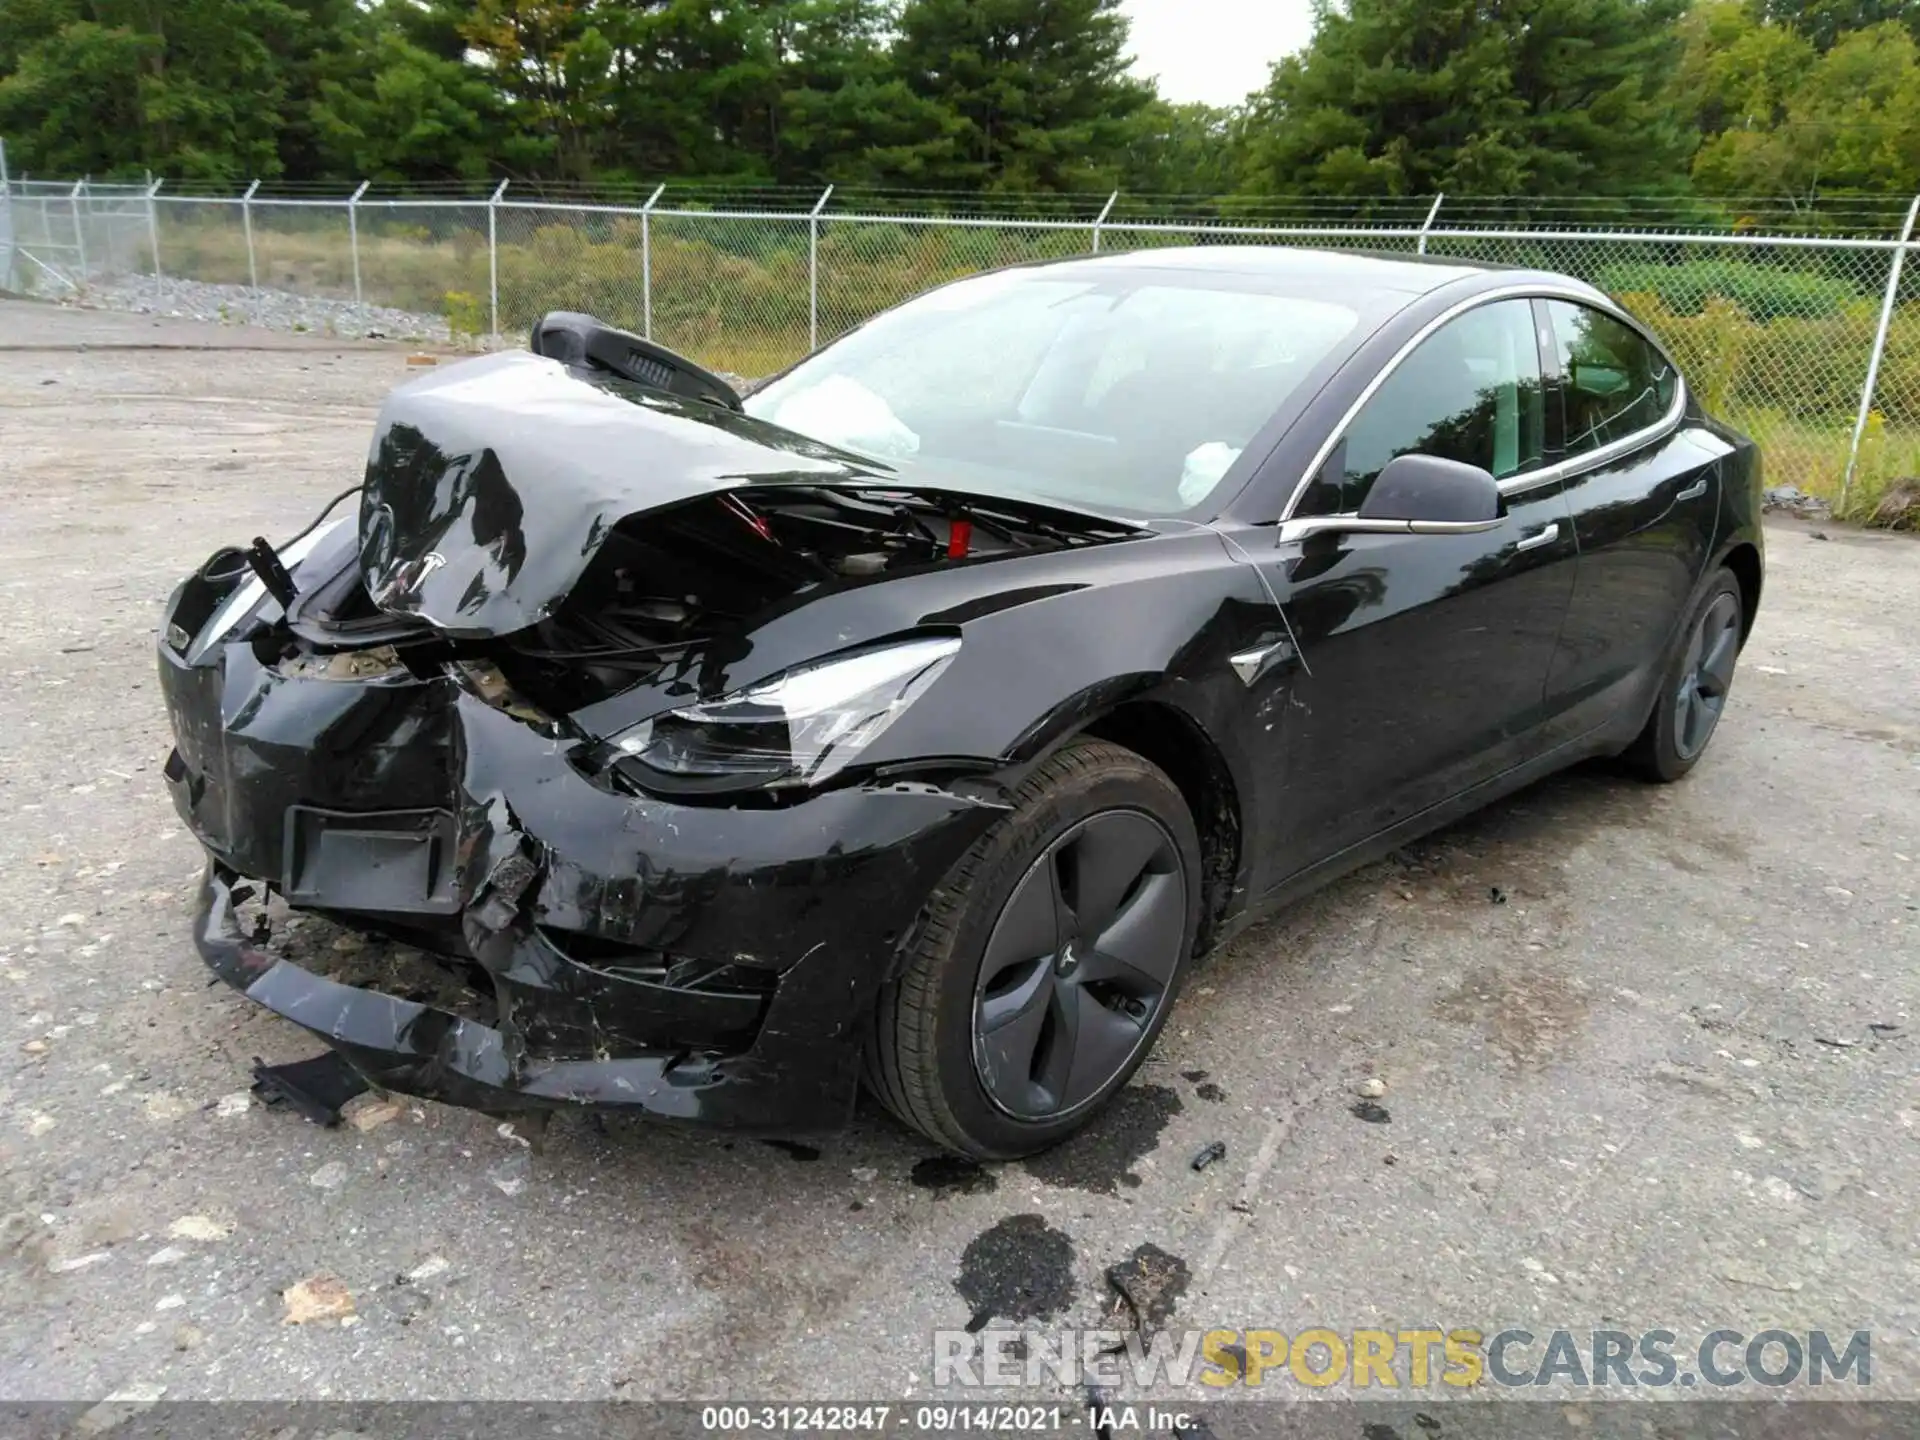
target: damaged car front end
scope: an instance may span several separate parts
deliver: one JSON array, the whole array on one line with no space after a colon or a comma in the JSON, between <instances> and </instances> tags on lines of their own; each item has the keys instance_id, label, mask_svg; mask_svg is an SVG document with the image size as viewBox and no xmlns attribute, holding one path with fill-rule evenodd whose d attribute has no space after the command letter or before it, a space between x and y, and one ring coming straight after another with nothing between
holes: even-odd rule
<instances>
[{"instance_id":1,"label":"damaged car front end","mask_svg":"<svg viewBox=\"0 0 1920 1440\"><path fill-rule=\"evenodd\" d=\"M967 617L1019 603L968 577L995 560L1070 554L1138 537L1136 527L1073 512L903 488L886 468L746 417L733 404L634 381L609 368L518 352L468 362L398 390L381 414L358 511L279 549L223 550L173 592L161 628L158 662L176 742L165 772L178 811L209 854L195 932L202 957L223 981L325 1041L373 1086L497 1112L591 1105L778 1133L835 1128L848 1114L859 1074L864 1021L941 878L1005 809L1010 736L954 746L937 688L966 681ZM424 997L348 985L286 956L259 901L272 894L296 911L423 949L479 999L459 1014ZM931 590L882 584L914 575L941 581Z\"/></svg>"}]
</instances>

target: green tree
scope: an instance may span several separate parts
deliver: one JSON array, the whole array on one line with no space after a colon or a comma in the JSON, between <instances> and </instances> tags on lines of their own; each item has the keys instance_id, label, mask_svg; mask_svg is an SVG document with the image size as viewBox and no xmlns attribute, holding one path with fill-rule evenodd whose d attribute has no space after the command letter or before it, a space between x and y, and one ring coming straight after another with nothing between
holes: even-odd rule
<instances>
[{"instance_id":1,"label":"green tree","mask_svg":"<svg viewBox=\"0 0 1920 1440\"><path fill-rule=\"evenodd\" d=\"M1691 20L1684 71L1699 98L1701 123L1710 133L1693 164L1694 181L1703 192L1724 195L1789 195L1809 202L1824 193L1909 194L1920 188L1920 49L1902 23L1889 21L1842 36L1821 56L1809 39L1786 27L1764 23L1735 4L1711 5Z\"/></svg>"},{"instance_id":2,"label":"green tree","mask_svg":"<svg viewBox=\"0 0 1920 1440\"><path fill-rule=\"evenodd\" d=\"M1118 0L905 0L891 54L896 72L925 109L912 120L917 132L912 142L886 146L875 157L878 170L901 182L967 190L1056 191L1096 188L1117 181L1133 134L1133 116L1151 99L1152 89L1127 74L1127 24Z\"/></svg>"},{"instance_id":3,"label":"green tree","mask_svg":"<svg viewBox=\"0 0 1920 1440\"><path fill-rule=\"evenodd\" d=\"M279 142L286 96L285 57L302 25L300 13L278 0L33 0L6 8L0 23L0 130L15 146L18 165L67 174L128 175L147 169L172 177L219 183L280 173Z\"/></svg>"},{"instance_id":4,"label":"green tree","mask_svg":"<svg viewBox=\"0 0 1920 1440\"><path fill-rule=\"evenodd\" d=\"M1845 35L1891 21L1899 22L1920 37L1920 7L1911 0L1756 0L1756 15L1774 25L1791 29L1823 53L1829 50Z\"/></svg>"},{"instance_id":5,"label":"green tree","mask_svg":"<svg viewBox=\"0 0 1920 1440\"><path fill-rule=\"evenodd\" d=\"M1120 183L1126 191L1144 195L1224 196L1238 187L1240 162L1237 148L1244 115L1237 109L1194 103L1175 104L1156 97L1136 113L1134 129L1127 148Z\"/></svg>"},{"instance_id":6,"label":"green tree","mask_svg":"<svg viewBox=\"0 0 1920 1440\"><path fill-rule=\"evenodd\" d=\"M1441 190L1482 195L1539 196L1657 192L1679 187L1694 139L1670 87L1680 47L1674 26L1681 0L1518 0L1491 6L1472 0L1352 0L1343 10L1317 0L1315 36L1306 53L1278 62L1249 119L1245 184L1254 192L1384 196L1429 194Z\"/></svg>"}]
</instances>

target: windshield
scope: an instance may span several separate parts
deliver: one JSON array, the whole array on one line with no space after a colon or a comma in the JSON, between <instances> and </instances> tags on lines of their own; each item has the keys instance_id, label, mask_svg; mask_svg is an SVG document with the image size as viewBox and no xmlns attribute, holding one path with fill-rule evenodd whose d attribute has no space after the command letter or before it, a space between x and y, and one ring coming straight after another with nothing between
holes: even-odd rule
<instances>
[{"instance_id":1,"label":"windshield","mask_svg":"<svg viewBox=\"0 0 1920 1440\"><path fill-rule=\"evenodd\" d=\"M1140 516L1176 515L1206 503L1235 459L1284 400L1357 323L1357 312L1339 303L1185 283L1178 273L1145 271L1073 279L1037 269L1002 272L945 286L878 317L747 398L747 413L817 440L876 457L903 471L978 492Z\"/></svg>"}]
</instances>

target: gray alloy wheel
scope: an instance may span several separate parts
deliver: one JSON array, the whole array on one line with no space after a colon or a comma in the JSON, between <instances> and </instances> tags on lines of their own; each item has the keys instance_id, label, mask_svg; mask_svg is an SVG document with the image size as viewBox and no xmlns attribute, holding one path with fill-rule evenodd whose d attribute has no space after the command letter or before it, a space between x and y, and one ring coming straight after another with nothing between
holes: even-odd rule
<instances>
[{"instance_id":1,"label":"gray alloy wheel","mask_svg":"<svg viewBox=\"0 0 1920 1440\"><path fill-rule=\"evenodd\" d=\"M1724 708L1740 646L1740 607L1736 595L1720 593L1697 620L1685 653L1673 697L1673 745L1680 760L1691 761L1703 751Z\"/></svg>"},{"instance_id":2,"label":"gray alloy wheel","mask_svg":"<svg viewBox=\"0 0 1920 1440\"><path fill-rule=\"evenodd\" d=\"M1723 568L1714 575L1697 598L1660 682L1660 687L1641 733L1623 754L1627 764L1645 778L1667 784L1684 776L1704 754L1726 705L1744 635L1744 605L1738 580Z\"/></svg>"},{"instance_id":3,"label":"gray alloy wheel","mask_svg":"<svg viewBox=\"0 0 1920 1440\"><path fill-rule=\"evenodd\" d=\"M1166 1001L1183 953L1189 912L1186 883L1173 836L1157 820L1137 810L1110 810L1080 821L1048 846L1020 879L994 925L983 953L974 1000L972 1033L975 1070L990 1100L1008 1114L1031 1121L1067 1116L1103 1092L1132 1061Z\"/></svg>"},{"instance_id":4,"label":"gray alloy wheel","mask_svg":"<svg viewBox=\"0 0 1920 1440\"><path fill-rule=\"evenodd\" d=\"M1108 741L1076 736L1033 766L1009 793L1009 807L934 886L920 930L876 998L863 1067L868 1087L896 1116L948 1150L980 1160L1018 1159L1059 1142L1097 1114L1143 1061L1171 1012L1201 931L1201 844L1185 797L1164 772L1142 756Z\"/></svg>"}]
</instances>

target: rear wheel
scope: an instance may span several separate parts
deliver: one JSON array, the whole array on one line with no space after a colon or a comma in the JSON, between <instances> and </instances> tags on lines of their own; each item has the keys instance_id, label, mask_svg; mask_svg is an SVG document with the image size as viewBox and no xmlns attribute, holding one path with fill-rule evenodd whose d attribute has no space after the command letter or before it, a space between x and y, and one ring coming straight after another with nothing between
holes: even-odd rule
<instances>
[{"instance_id":1,"label":"rear wheel","mask_svg":"<svg viewBox=\"0 0 1920 1440\"><path fill-rule=\"evenodd\" d=\"M951 1150L982 1159L1010 1159L1046 1148L1079 1127L1122 1086L1148 1052L1174 1000L1198 927L1200 856L1194 823L1176 786L1144 758L1105 741L1075 741L1037 767L1016 793L1014 810L959 860L935 892L920 941L877 1004L867 1056L868 1085L899 1118Z\"/></svg>"},{"instance_id":2,"label":"rear wheel","mask_svg":"<svg viewBox=\"0 0 1920 1440\"><path fill-rule=\"evenodd\" d=\"M1647 779L1669 783L1686 774L1706 751L1729 695L1743 633L1743 602L1738 580L1725 569L1719 571L1688 617L1685 641L1670 665L1644 729L1626 753L1626 760Z\"/></svg>"}]
</instances>

